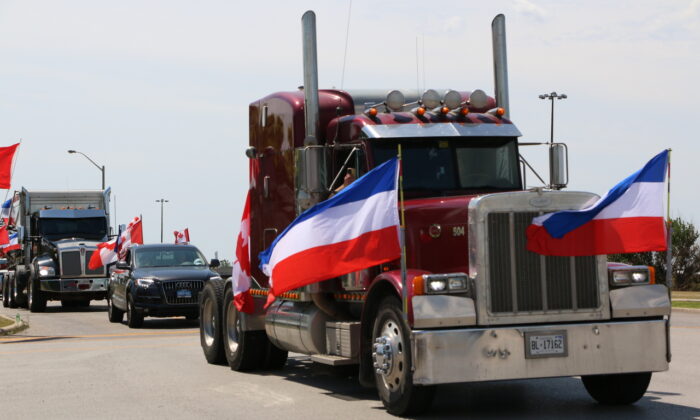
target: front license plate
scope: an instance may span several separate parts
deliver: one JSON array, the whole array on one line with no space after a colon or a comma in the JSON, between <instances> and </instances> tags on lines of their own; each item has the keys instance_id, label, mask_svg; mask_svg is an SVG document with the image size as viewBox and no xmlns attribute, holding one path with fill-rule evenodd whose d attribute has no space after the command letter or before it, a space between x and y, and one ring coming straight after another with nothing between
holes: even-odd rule
<instances>
[{"instance_id":1,"label":"front license plate","mask_svg":"<svg viewBox=\"0 0 700 420\"><path fill-rule=\"evenodd\" d=\"M568 355L567 342L567 336L566 331L556 331L540 332L534 331L525 333L525 358L532 358L555 357L565 357Z\"/></svg>"},{"instance_id":2,"label":"front license plate","mask_svg":"<svg viewBox=\"0 0 700 420\"><path fill-rule=\"evenodd\" d=\"M180 289L182 290L177 290L176 295L177 298L191 298L192 296L192 294L190 290Z\"/></svg>"}]
</instances>

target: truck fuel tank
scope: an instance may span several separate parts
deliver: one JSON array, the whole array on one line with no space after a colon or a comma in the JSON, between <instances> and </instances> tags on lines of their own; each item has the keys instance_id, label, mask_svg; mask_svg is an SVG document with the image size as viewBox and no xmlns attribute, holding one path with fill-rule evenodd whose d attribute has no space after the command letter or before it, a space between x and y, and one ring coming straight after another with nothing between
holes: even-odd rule
<instances>
[{"instance_id":1,"label":"truck fuel tank","mask_svg":"<svg viewBox=\"0 0 700 420\"><path fill-rule=\"evenodd\" d=\"M275 301L266 312L265 322L267 335L274 345L282 349L304 354L326 354L326 322L332 320L328 315L318 309L313 303L309 302Z\"/></svg>"}]
</instances>

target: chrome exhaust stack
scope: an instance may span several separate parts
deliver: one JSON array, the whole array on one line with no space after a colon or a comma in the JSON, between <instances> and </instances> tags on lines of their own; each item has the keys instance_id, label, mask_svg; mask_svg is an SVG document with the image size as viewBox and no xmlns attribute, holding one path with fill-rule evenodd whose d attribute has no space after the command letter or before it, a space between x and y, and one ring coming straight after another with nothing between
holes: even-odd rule
<instances>
[{"instance_id":1,"label":"chrome exhaust stack","mask_svg":"<svg viewBox=\"0 0 700 420\"><path fill-rule=\"evenodd\" d=\"M305 102L304 106L305 118L305 145L315 145L319 144L318 134L319 122L319 105L318 82L317 54L316 31L316 17L314 12L310 10L303 14L302 20L303 69Z\"/></svg>"},{"instance_id":2,"label":"chrome exhaust stack","mask_svg":"<svg viewBox=\"0 0 700 420\"><path fill-rule=\"evenodd\" d=\"M506 46L505 17L503 14L499 14L492 20L492 39L493 49L494 71L495 94L497 106L503 108L505 111L504 117L510 119L510 115L508 85L507 56Z\"/></svg>"}]
</instances>

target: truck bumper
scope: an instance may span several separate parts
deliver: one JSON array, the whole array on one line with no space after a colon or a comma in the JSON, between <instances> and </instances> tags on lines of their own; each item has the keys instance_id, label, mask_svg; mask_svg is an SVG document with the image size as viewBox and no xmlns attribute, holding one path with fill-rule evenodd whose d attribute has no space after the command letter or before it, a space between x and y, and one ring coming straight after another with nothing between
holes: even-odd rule
<instances>
[{"instance_id":1,"label":"truck bumper","mask_svg":"<svg viewBox=\"0 0 700 420\"><path fill-rule=\"evenodd\" d=\"M55 299L63 296L68 296L77 297L90 295L94 299L102 299L106 297L109 278L81 278L79 279L54 279L40 280L40 287L41 291L46 293L50 297Z\"/></svg>"},{"instance_id":2,"label":"truck bumper","mask_svg":"<svg viewBox=\"0 0 700 420\"><path fill-rule=\"evenodd\" d=\"M650 320L546 325L518 327L430 330L413 330L411 340L414 370L412 382L422 385L516 379L638 372L663 371L668 369L667 348L667 319ZM533 334L561 333L566 332L566 354L555 357L526 357L526 338Z\"/></svg>"}]
</instances>

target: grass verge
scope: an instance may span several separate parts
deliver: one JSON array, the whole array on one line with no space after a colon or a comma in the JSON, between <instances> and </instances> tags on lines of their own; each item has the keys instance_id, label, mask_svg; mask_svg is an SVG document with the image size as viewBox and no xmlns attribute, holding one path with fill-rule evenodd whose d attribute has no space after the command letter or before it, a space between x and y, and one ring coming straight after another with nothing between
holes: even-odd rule
<instances>
[{"instance_id":1,"label":"grass verge","mask_svg":"<svg viewBox=\"0 0 700 420\"><path fill-rule=\"evenodd\" d=\"M700 299L700 292L688 291L672 291L672 299Z\"/></svg>"},{"instance_id":2,"label":"grass verge","mask_svg":"<svg viewBox=\"0 0 700 420\"><path fill-rule=\"evenodd\" d=\"M4 317L0 317L0 328L8 327L9 326L14 324L14 321L6 318Z\"/></svg>"},{"instance_id":3,"label":"grass verge","mask_svg":"<svg viewBox=\"0 0 700 420\"><path fill-rule=\"evenodd\" d=\"M694 301L672 301L672 307L677 308L683 308L700 309L700 302Z\"/></svg>"}]
</instances>

